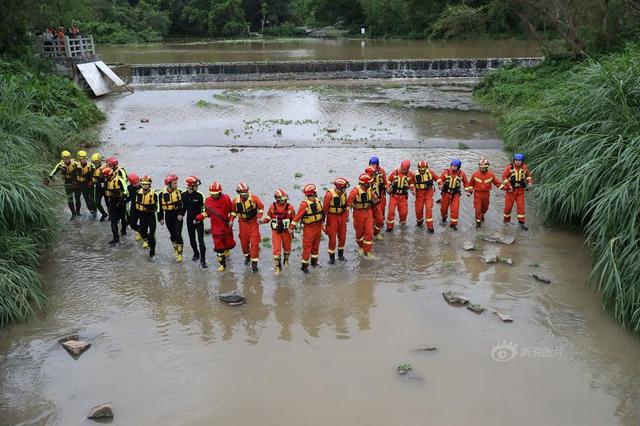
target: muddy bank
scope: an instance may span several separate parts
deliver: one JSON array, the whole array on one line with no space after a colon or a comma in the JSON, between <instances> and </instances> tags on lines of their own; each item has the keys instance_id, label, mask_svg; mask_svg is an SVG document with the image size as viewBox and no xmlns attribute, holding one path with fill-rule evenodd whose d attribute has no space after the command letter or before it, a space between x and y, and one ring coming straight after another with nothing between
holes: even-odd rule
<instances>
[{"instance_id":1,"label":"muddy bank","mask_svg":"<svg viewBox=\"0 0 640 426\"><path fill-rule=\"evenodd\" d=\"M528 58L480 58L458 59L408 60L375 60L359 61L355 60L329 61L287 61L210 63L156 64L132 64L130 82L137 85L143 84L181 83L196 82L292 80L394 78L478 77L489 71L507 65L533 66L541 61L540 57Z\"/></svg>"}]
</instances>

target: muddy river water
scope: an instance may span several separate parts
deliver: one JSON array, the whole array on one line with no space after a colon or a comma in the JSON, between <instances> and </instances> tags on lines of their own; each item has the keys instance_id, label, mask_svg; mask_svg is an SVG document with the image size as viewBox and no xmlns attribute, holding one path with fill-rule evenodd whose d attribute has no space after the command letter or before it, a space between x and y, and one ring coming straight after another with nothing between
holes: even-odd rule
<instances>
[{"instance_id":1,"label":"muddy river water","mask_svg":"<svg viewBox=\"0 0 640 426\"><path fill-rule=\"evenodd\" d=\"M406 229L397 229L375 244L376 262L359 260L350 224L346 263L328 266L325 240L321 246L321 267L304 276L299 269L300 238L295 240L292 266L274 277L269 247L262 247L259 274L244 267L239 249L233 251L227 273L199 269L187 247L185 263L175 264L166 229L158 230L158 256L151 261L129 234L117 248L108 248L109 226L86 217L65 225L60 243L50 250L42 269L49 300L44 311L29 321L0 330L0 424L88 424L87 409L104 401L114 405L114 424L365 425L636 425L640 424L640 342L600 310L599 296L585 286L592 262L581 234L545 226L534 214L534 200L529 199L529 232L501 223L502 194L495 193L484 229L474 229L471 198L463 198L459 231L437 226L434 235L415 227L412 211ZM355 180L371 155L377 155L389 172L407 157L414 163L424 158L440 171L457 155L469 174L481 156L489 157L496 171L508 161L495 132L495 119L472 103L468 86L454 82L388 81L363 83L337 82L308 85L260 84L198 88L142 90L98 101L109 117L101 130L104 155L117 155L127 170L151 175L157 183L169 172L198 175L206 185L217 178L228 193L243 180L266 202L271 202L274 188L283 187L297 206L302 197L299 188L310 181L324 188L336 175ZM452 289L489 308L481 315L447 305L440 293ZM91 341L92 347L75 361L56 341L74 332ZM244 306L230 307L217 300L218 292L241 289L248 299ZM488 244L480 236L495 233L515 237L514 245ZM515 264L484 264L482 255L510 256ZM504 323L491 313L495 309L513 316L513 323ZM414 371L399 377L395 367L408 362ZM551 285L534 281L532 272L549 276ZM474 241L475 251L463 251L464 241Z\"/></svg>"}]
</instances>

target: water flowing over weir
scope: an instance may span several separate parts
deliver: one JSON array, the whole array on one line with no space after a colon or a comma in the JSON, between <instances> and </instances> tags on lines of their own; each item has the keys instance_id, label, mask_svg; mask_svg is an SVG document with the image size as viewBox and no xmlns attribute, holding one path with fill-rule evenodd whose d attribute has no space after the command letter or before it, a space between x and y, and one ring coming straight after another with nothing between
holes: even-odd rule
<instances>
[{"instance_id":1,"label":"water flowing over weir","mask_svg":"<svg viewBox=\"0 0 640 426\"><path fill-rule=\"evenodd\" d=\"M543 57L526 57L524 58L493 58L394 60L345 60L323 61L286 61L203 63L161 64L141 64L131 65L131 84L189 83L239 81L304 80L333 79L400 78L472 77L478 77L489 71L508 65L533 66L541 62Z\"/></svg>"}]
</instances>

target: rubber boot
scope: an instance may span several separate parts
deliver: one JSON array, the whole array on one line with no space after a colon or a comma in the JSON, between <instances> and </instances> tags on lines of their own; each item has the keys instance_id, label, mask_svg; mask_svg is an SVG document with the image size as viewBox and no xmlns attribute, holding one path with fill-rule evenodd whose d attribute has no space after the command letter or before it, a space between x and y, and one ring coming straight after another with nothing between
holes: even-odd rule
<instances>
[{"instance_id":1,"label":"rubber boot","mask_svg":"<svg viewBox=\"0 0 640 426\"><path fill-rule=\"evenodd\" d=\"M301 269L305 274L308 273L309 273L309 268L308 263L302 263Z\"/></svg>"},{"instance_id":2,"label":"rubber boot","mask_svg":"<svg viewBox=\"0 0 640 426\"><path fill-rule=\"evenodd\" d=\"M283 264L285 266L289 266L289 259L290 253L284 253Z\"/></svg>"},{"instance_id":3,"label":"rubber boot","mask_svg":"<svg viewBox=\"0 0 640 426\"><path fill-rule=\"evenodd\" d=\"M100 222L104 222L108 217L108 214L104 213L102 213L100 218Z\"/></svg>"},{"instance_id":4,"label":"rubber boot","mask_svg":"<svg viewBox=\"0 0 640 426\"><path fill-rule=\"evenodd\" d=\"M146 238L143 242L142 247L145 249L149 248L149 244L147 239Z\"/></svg>"},{"instance_id":5,"label":"rubber boot","mask_svg":"<svg viewBox=\"0 0 640 426\"><path fill-rule=\"evenodd\" d=\"M476 220L476 228L480 228L482 223L480 220Z\"/></svg>"},{"instance_id":6,"label":"rubber boot","mask_svg":"<svg viewBox=\"0 0 640 426\"><path fill-rule=\"evenodd\" d=\"M117 224L111 223L112 234L113 238L112 239L108 244L112 246L116 245L119 241L118 229Z\"/></svg>"},{"instance_id":7,"label":"rubber boot","mask_svg":"<svg viewBox=\"0 0 640 426\"><path fill-rule=\"evenodd\" d=\"M431 227L428 227L428 232L430 233L434 233L434 229L432 225Z\"/></svg>"},{"instance_id":8,"label":"rubber boot","mask_svg":"<svg viewBox=\"0 0 640 426\"><path fill-rule=\"evenodd\" d=\"M338 260L341 261L346 261L346 258L344 256L344 249L338 249Z\"/></svg>"},{"instance_id":9,"label":"rubber boot","mask_svg":"<svg viewBox=\"0 0 640 426\"><path fill-rule=\"evenodd\" d=\"M519 225L521 229L527 231L528 229L528 228L524 222L520 222Z\"/></svg>"},{"instance_id":10,"label":"rubber boot","mask_svg":"<svg viewBox=\"0 0 640 426\"><path fill-rule=\"evenodd\" d=\"M208 266L208 264L204 258L201 258L200 261L200 266L202 269L206 269Z\"/></svg>"},{"instance_id":11,"label":"rubber boot","mask_svg":"<svg viewBox=\"0 0 640 426\"><path fill-rule=\"evenodd\" d=\"M229 251L228 249L224 251L224 255L225 257L229 257L230 253L230 249Z\"/></svg>"},{"instance_id":12,"label":"rubber boot","mask_svg":"<svg viewBox=\"0 0 640 426\"><path fill-rule=\"evenodd\" d=\"M154 245L150 247L149 252L149 257L152 258L155 256L155 245Z\"/></svg>"},{"instance_id":13,"label":"rubber boot","mask_svg":"<svg viewBox=\"0 0 640 426\"><path fill-rule=\"evenodd\" d=\"M417 221L416 224L417 227L422 227L423 225L423 221L421 220L419 221Z\"/></svg>"},{"instance_id":14,"label":"rubber boot","mask_svg":"<svg viewBox=\"0 0 640 426\"><path fill-rule=\"evenodd\" d=\"M134 236L134 240L136 241L140 241L142 239L141 234L137 231L135 231Z\"/></svg>"},{"instance_id":15,"label":"rubber boot","mask_svg":"<svg viewBox=\"0 0 640 426\"><path fill-rule=\"evenodd\" d=\"M127 234L126 227L123 227L120 232L122 236L125 236Z\"/></svg>"},{"instance_id":16,"label":"rubber boot","mask_svg":"<svg viewBox=\"0 0 640 426\"><path fill-rule=\"evenodd\" d=\"M252 271L254 272L258 272L259 268L258 270L258 262L256 261L251 261Z\"/></svg>"},{"instance_id":17,"label":"rubber boot","mask_svg":"<svg viewBox=\"0 0 640 426\"><path fill-rule=\"evenodd\" d=\"M455 224L450 224L450 228L454 230L457 230L457 225Z\"/></svg>"},{"instance_id":18,"label":"rubber boot","mask_svg":"<svg viewBox=\"0 0 640 426\"><path fill-rule=\"evenodd\" d=\"M319 266L318 262L318 258L316 257L311 257L311 266L315 268Z\"/></svg>"},{"instance_id":19,"label":"rubber boot","mask_svg":"<svg viewBox=\"0 0 640 426\"><path fill-rule=\"evenodd\" d=\"M374 260L377 258L370 252L366 253L364 253L363 258L369 260Z\"/></svg>"},{"instance_id":20,"label":"rubber boot","mask_svg":"<svg viewBox=\"0 0 640 426\"><path fill-rule=\"evenodd\" d=\"M173 242L172 243L174 252L174 256L177 256L178 252L177 251L177 243Z\"/></svg>"},{"instance_id":21,"label":"rubber boot","mask_svg":"<svg viewBox=\"0 0 640 426\"><path fill-rule=\"evenodd\" d=\"M274 257L274 268L275 274L279 274L281 272L282 266L280 257Z\"/></svg>"},{"instance_id":22,"label":"rubber boot","mask_svg":"<svg viewBox=\"0 0 640 426\"><path fill-rule=\"evenodd\" d=\"M329 264L335 264L335 253L329 253Z\"/></svg>"},{"instance_id":23,"label":"rubber boot","mask_svg":"<svg viewBox=\"0 0 640 426\"><path fill-rule=\"evenodd\" d=\"M198 252L194 252L194 254L192 258L192 261L198 261L200 258L200 256Z\"/></svg>"},{"instance_id":24,"label":"rubber boot","mask_svg":"<svg viewBox=\"0 0 640 426\"><path fill-rule=\"evenodd\" d=\"M249 265L251 263L250 254L246 254L245 257L244 263L245 265Z\"/></svg>"},{"instance_id":25,"label":"rubber boot","mask_svg":"<svg viewBox=\"0 0 640 426\"><path fill-rule=\"evenodd\" d=\"M442 222L443 224L447 222L447 216L443 216L442 218Z\"/></svg>"},{"instance_id":26,"label":"rubber boot","mask_svg":"<svg viewBox=\"0 0 640 426\"><path fill-rule=\"evenodd\" d=\"M217 256L219 264L219 266L217 269L218 272L223 272L226 268L226 258L224 254L222 253L218 253Z\"/></svg>"},{"instance_id":27,"label":"rubber boot","mask_svg":"<svg viewBox=\"0 0 640 426\"><path fill-rule=\"evenodd\" d=\"M176 256L176 260L177 262L181 262L183 261L183 257L182 253L183 245L181 244L177 244L176 247L176 252L177 252Z\"/></svg>"}]
</instances>

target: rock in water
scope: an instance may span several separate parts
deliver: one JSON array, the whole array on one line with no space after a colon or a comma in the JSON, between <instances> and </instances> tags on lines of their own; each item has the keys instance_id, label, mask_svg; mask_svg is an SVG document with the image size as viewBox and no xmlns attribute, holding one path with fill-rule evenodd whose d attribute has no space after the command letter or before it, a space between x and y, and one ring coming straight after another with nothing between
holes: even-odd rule
<instances>
[{"instance_id":1,"label":"rock in water","mask_svg":"<svg viewBox=\"0 0 640 426\"><path fill-rule=\"evenodd\" d=\"M514 321L513 320L511 316L507 314L505 314L496 310L495 309L494 313L499 319L506 323L510 323Z\"/></svg>"},{"instance_id":2,"label":"rock in water","mask_svg":"<svg viewBox=\"0 0 640 426\"><path fill-rule=\"evenodd\" d=\"M457 295L455 292L452 291L442 292L444 298L449 304L454 305L462 306L467 304L468 302L469 304L469 299L462 296Z\"/></svg>"},{"instance_id":3,"label":"rock in water","mask_svg":"<svg viewBox=\"0 0 640 426\"><path fill-rule=\"evenodd\" d=\"M111 418L115 415L113 415L112 407L108 404L103 404L92 408L88 414L87 418L92 419L107 418Z\"/></svg>"},{"instance_id":4,"label":"rock in water","mask_svg":"<svg viewBox=\"0 0 640 426\"><path fill-rule=\"evenodd\" d=\"M407 363L403 363L397 367L397 373L400 375L404 375L411 371L412 371L412 369L411 365Z\"/></svg>"},{"instance_id":5,"label":"rock in water","mask_svg":"<svg viewBox=\"0 0 640 426\"><path fill-rule=\"evenodd\" d=\"M544 283L549 284L551 283L551 280L548 278L539 274L535 273L531 275L533 276L532 277L537 280Z\"/></svg>"},{"instance_id":6,"label":"rock in water","mask_svg":"<svg viewBox=\"0 0 640 426\"><path fill-rule=\"evenodd\" d=\"M62 346L74 357L78 357L85 351L90 348L91 344L85 341L81 340L69 340L62 342Z\"/></svg>"},{"instance_id":7,"label":"rock in water","mask_svg":"<svg viewBox=\"0 0 640 426\"><path fill-rule=\"evenodd\" d=\"M327 128L327 132L330 133L335 133L339 130L336 128Z\"/></svg>"},{"instance_id":8,"label":"rock in water","mask_svg":"<svg viewBox=\"0 0 640 426\"><path fill-rule=\"evenodd\" d=\"M463 244L463 249L467 251L475 250L475 245L470 241L465 241Z\"/></svg>"},{"instance_id":9,"label":"rock in water","mask_svg":"<svg viewBox=\"0 0 640 426\"><path fill-rule=\"evenodd\" d=\"M509 245L513 244L515 242L515 238L511 236L495 235L483 235L482 238L484 241L492 243L498 243L502 244Z\"/></svg>"},{"instance_id":10,"label":"rock in water","mask_svg":"<svg viewBox=\"0 0 640 426\"><path fill-rule=\"evenodd\" d=\"M436 351L438 347L432 346L429 347L421 348L420 348L416 350L421 352L424 351Z\"/></svg>"},{"instance_id":11,"label":"rock in water","mask_svg":"<svg viewBox=\"0 0 640 426\"><path fill-rule=\"evenodd\" d=\"M498 256L485 256L484 258L484 262L488 264L498 263Z\"/></svg>"},{"instance_id":12,"label":"rock in water","mask_svg":"<svg viewBox=\"0 0 640 426\"><path fill-rule=\"evenodd\" d=\"M485 309L482 305L473 303L471 303L467 305L467 309L477 314L480 314L484 312L486 310Z\"/></svg>"},{"instance_id":13,"label":"rock in water","mask_svg":"<svg viewBox=\"0 0 640 426\"><path fill-rule=\"evenodd\" d=\"M79 335L75 334L73 335L69 335L62 338L57 341L61 344L62 344L67 341L74 340L80 340L80 339Z\"/></svg>"},{"instance_id":14,"label":"rock in water","mask_svg":"<svg viewBox=\"0 0 640 426\"><path fill-rule=\"evenodd\" d=\"M513 265L513 261L512 258L508 257L499 256L498 259L499 262L508 264L509 265Z\"/></svg>"},{"instance_id":15,"label":"rock in water","mask_svg":"<svg viewBox=\"0 0 640 426\"><path fill-rule=\"evenodd\" d=\"M149 119L147 118L143 118L139 121L142 123L148 123L149 121Z\"/></svg>"},{"instance_id":16,"label":"rock in water","mask_svg":"<svg viewBox=\"0 0 640 426\"><path fill-rule=\"evenodd\" d=\"M243 294L238 290L233 290L235 291L220 294L219 297L220 300L233 306L240 305L245 303L245 298Z\"/></svg>"},{"instance_id":17,"label":"rock in water","mask_svg":"<svg viewBox=\"0 0 640 426\"><path fill-rule=\"evenodd\" d=\"M230 150L230 152L234 153L238 153L240 150L238 148L234 147L233 146Z\"/></svg>"}]
</instances>

